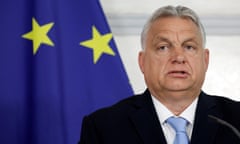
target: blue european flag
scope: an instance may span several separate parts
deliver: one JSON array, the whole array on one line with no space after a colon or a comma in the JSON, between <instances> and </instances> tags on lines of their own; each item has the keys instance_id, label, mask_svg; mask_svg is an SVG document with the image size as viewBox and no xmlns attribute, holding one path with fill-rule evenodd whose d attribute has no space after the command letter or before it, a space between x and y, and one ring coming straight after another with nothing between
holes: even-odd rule
<instances>
[{"instance_id":1,"label":"blue european flag","mask_svg":"<svg viewBox=\"0 0 240 144\"><path fill-rule=\"evenodd\" d=\"M0 50L0 144L72 144L77 143L80 137L81 122L83 116L99 108L110 105L121 99L132 95L133 92L116 46L99 1L97 0L23 0L19 1L13 0L4 0L0 6L1 29L0 38L1 45Z\"/></svg>"}]
</instances>

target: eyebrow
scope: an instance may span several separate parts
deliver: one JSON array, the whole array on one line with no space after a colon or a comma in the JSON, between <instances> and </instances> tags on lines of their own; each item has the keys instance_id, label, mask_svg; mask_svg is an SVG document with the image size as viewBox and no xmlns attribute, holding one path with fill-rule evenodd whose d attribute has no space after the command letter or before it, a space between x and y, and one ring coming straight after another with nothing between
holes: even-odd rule
<instances>
[{"instance_id":1,"label":"eyebrow","mask_svg":"<svg viewBox=\"0 0 240 144\"><path fill-rule=\"evenodd\" d=\"M160 41L167 42L168 43L172 43L169 39L163 36L155 36L157 37L153 39L153 44L155 44Z\"/></svg>"},{"instance_id":2,"label":"eyebrow","mask_svg":"<svg viewBox=\"0 0 240 144\"><path fill-rule=\"evenodd\" d=\"M183 44L188 42L192 42L198 45L199 45L199 44L196 39L197 38L191 38L184 40Z\"/></svg>"},{"instance_id":3,"label":"eyebrow","mask_svg":"<svg viewBox=\"0 0 240 144\"><path fill-rule=\"evenodd\" d=\"M158 37L157 35L155 39L154 37L153 44L155 44L160 41L167 42L168 43L172 43L167 37L161 36L158 35ZM197 44L199 44L196 39L196 37L189 37L191 38L187 38L187 39L183 41L183 44L189 42L193 42Z\"/></svg>"}]
</instances>

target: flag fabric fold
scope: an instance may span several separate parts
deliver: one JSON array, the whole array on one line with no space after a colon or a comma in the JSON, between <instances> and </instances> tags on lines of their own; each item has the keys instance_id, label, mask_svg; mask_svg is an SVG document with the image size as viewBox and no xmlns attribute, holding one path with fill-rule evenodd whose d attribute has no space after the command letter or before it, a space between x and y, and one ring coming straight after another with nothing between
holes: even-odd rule
<instances>
[{"instance_id":1,"label":"flag fabric fold","mask_svg":"<svg viewBox=\"0 0 240 144\"><path fill-rule=\"evenodd\" d=\"M99 1L97 0L73 0L69 1L59 0L24 0L20 1L8 0L4 0L0 7L1 28L0 39L1 43L0 54L0 116L0 143L23 144L72 144L77 143L80 137L81 122L84 115L88 114L99 108L111 105L119 100L132 95L133 93L131 86L109 27Z\"/></svg>"}]
</instances>

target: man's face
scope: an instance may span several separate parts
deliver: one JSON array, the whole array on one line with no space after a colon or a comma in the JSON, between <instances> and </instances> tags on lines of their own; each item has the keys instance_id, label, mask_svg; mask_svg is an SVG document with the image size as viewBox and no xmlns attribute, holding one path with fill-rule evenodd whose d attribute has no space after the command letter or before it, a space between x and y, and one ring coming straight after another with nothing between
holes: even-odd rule
<instances>
[{"instance_id":1,"label":"man's face","mask_svg":"<svg viewBox=\"0 0 240 144\"><path fill-rule=\"evenodd\" d=\"M149 89L156 95L163 92L173 92L194 91L199 92L202 86L205 77L205 73L207 69L208 65L209 58L209 54L208 50L203 48L202 36L197 26L190 19L186 19L174 17L168 17L166 18L161 18L155 21L151 26L147 34L145 49L139 53L139 64L142 71L144 75L146 83Z\"/></svg>"}]
</instances>

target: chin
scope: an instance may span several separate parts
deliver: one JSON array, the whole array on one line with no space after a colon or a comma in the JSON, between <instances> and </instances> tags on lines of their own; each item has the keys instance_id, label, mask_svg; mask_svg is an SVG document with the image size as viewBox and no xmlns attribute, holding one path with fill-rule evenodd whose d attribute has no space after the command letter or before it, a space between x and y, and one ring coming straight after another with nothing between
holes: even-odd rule
<instances>
[{"instance_id":1,"label":"chin","mask_svg":"<svg viewBox=\"0 0 240 144\"><path fill-rule=\"evenodd\" d=\"M178 85L171 85L166 88L170 91L177 92L179 92L189 90L190 86Z\"/></svg>"}]
</instances>

